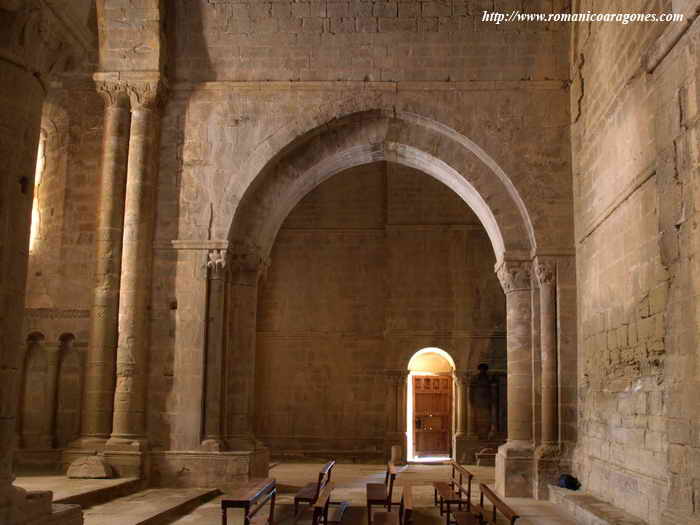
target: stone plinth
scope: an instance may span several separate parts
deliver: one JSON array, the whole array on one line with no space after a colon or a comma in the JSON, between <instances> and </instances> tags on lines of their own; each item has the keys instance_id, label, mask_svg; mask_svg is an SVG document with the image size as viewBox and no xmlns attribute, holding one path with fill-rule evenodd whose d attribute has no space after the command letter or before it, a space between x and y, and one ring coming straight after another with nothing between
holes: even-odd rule
<instances>
[{"instance_id":1,"label":"stone plinth","mask_svg":"<svg viewBox=\"0 0 700 525\"><path fill-rule=\"evenodd\" d=\"M533 461L534 453L532 446L528 443L523 444L510 442L500 447L496 456L496 492L503 497L533 497L534 469Z\"/></svg>"},{"instance_id":2,"label":"stone plinth","mask_svg":"<svg viewBox=\"0 0 700 525\"><path fill-rule=\"evenodd\" d=\"M153 452L150 456L150 478L152 486L169 487L190 487L213 486L219 487L244 482L252 478L267 477L269 467L269 451L266 447L252 451L232 452Z\"/></svg>"}]
</instances>

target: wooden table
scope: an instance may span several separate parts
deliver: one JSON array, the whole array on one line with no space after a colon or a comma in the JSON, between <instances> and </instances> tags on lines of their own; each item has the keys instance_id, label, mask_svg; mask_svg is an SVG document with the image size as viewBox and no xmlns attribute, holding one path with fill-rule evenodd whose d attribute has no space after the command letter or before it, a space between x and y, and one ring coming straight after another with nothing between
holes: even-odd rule
<instances>
[{"instance_id":1,"label":"wooden table","mask_svg":"<svg viewBox=\"0 0 700 525\"><path fill-rule=\"evenodd\" d=\"M274 516L274 508L276 493L276 481L273 477L264 479L252 479L246 484L225 495L221 500L222 520L222 525L227 525L227 509L238 508L243 509L244 513L244 525L249 525L251 519L265 504L269 500L271 503L270 514L268 523L272 525Z\"/></svg>"}]
</instances>

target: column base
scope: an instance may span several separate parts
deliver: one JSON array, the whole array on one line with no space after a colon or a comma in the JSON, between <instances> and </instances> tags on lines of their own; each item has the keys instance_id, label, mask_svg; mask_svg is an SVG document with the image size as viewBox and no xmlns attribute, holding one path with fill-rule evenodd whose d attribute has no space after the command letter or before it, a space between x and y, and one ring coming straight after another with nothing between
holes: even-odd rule
<instances>
[{"instance_id":1,"label":"column base","mask_svg":"<svg viewBox=\"0 0 700 525\"><path fill-rule=\"evenodd\" d=\"M148 443L146 439L141 437L131 437L113 436L107 442L103 454L104 459L112 468L117 477L128 477L147 478L149 471L149 466Z\"/></svg>"},{"instance_id":2,"label":"column base","mask_svg":"<svg viewBox=\"0 0 700 525\"><path fill-rule=\"evenodd\" d=\"M524 497L529 498L533 497L534 473L534 449L532 443L526 442L511 441L499 447L496 457L496 492L505 497Z\"/></svg>"},{"instance_id":3,"label":"column base","mask_svg":"<svg viewBox=\"0 0 700 525\"><path fill-rule=\"evenodd\" d=\"M549 499L549 485L558 485L559 478L561 474L571 474L571 462L560 446L555 443L545 443L537 447L535 454L535 459L534 470L535 474L533 490L534 499L545 500Z\"/></svg>"},{"instance_id":4,"label":"column base","mask_svg":"<svg viewBox=\"0 0 700 525\"><path fill-rule=\"evenodd\" d=\"M108 440L109 436L102 437L90 436L81 437L73 441L68 445L68 449L76 449L90 451L95 453L103 451Z\"/></svg>"}]
</instances>

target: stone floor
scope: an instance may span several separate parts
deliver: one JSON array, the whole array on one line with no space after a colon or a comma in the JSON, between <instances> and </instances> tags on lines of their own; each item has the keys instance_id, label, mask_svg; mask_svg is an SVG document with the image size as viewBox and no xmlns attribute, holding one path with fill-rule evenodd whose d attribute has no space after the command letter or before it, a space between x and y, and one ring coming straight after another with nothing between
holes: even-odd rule
<instances>
[{"instance_id":1,"label":"stone floor","mask_svg":"<svg viewBox=\"0 0 700 525\"><path fill-rule=\"evenodd\" d=\"M371 482L383 482L384 475L383 466L373 465L337 464L334 470L332 479L335 485L332 495L333 501L348 501L350 505L343 518L342 525L367 525L365 501L365 484ZM395 499L399 500L402 486L409 484L413 487L414 503L414 525L436 525L444 523L433 503L432 481L436 479L445 479L449 472L449 467L444 465L412 465L400 468L397 478L397 493ZM316 478L320 465L306 463L302 464L285 463L272 466L269 475L277 480L279 492L277 500L275 523L279 525L293 525L293 495L300 487ZM515 498L507 500L522 517L517 523L521 525L575 525L574 521L566 516L564 512L549 502L526 499ZM220 523L220 496L203 505L190 514L172 523L179 525L200 525ZM494 468L470 466L469 469L485 484L494 484ZM302 516L296 525L308 525L310 521L310 512Z\"/></svg>"},{"instance_id":2,"label":"stone floor","mask_svg":"<svg viewBox=\"0 0 700 525\"><path fill-rule=\"evenodd\" d=\"M151 522L153 517L161 513L159 523L171 523L179 525L206 525L221 523L220 501L222 496L212 497L212 491L193 489L147 489L89 508L85 513L86 525L127 525ZM332 495L333 501L347 501L350 505L343 518L342 525L367 525L365 501L365 483L384 481L383 465L337 464L333 472L334 489ZM433 503L432 480L448 478L449 466L432 464L413 464L399 468L395 500L400 500L402 486L413 486L414 506L414 525L440 525L444 523ZM293 525L293 496L300 487L316 479L320 464L308 463L282 463L271 466L270 475L277 480L279 494L277 500L275 523L279 525ZM130 480L72 480L59 476L17 477L17 485L32 490L53 490L56 500L63 500L87 493L115 487ZM549 502L527 499L513 498L506 501L522 516L517 525L576 525L560 508ZM468 466L481 482L492 485L494 481L494 467ZM310 513L306 512L298 521L296 525L310 525ZM229 522L237 525L241 522L232 515ZM475 485L475 498L479 496Z\"/></svg>"}]
</instances>

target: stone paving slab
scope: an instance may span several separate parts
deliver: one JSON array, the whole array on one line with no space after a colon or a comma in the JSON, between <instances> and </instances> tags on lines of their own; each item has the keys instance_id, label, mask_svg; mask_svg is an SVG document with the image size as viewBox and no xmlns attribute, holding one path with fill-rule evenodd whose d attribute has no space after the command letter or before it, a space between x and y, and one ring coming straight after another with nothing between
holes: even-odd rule
<instances>
[{"instance_id":1,"label":"stone paving slab","mask_svg":"<svg viewBox=\"0 0 700 525\"><path fill-rule=\"evenodd\" d=\"M200 505L219 494L218 489L186 488L188 489L148 489L89 509L84 512L84 525L154 525L169 522L180 514L189 512Z\"/></svg>"},{"instance_id":2,"label":"stone paving slab","mask_svg":"<svg viewBox=\"0 0 700 525\"><path fill-rule=\"evenodd\" d=\"M70 479L62 475L56 476L18 476L15 481L15 485L19 486L27 490L45 490L53 492L53 503L81 503L75 498L91 495L103 491L111 491L139 482L138 478L96 479Z\"/></svg>"}]
</instances>

